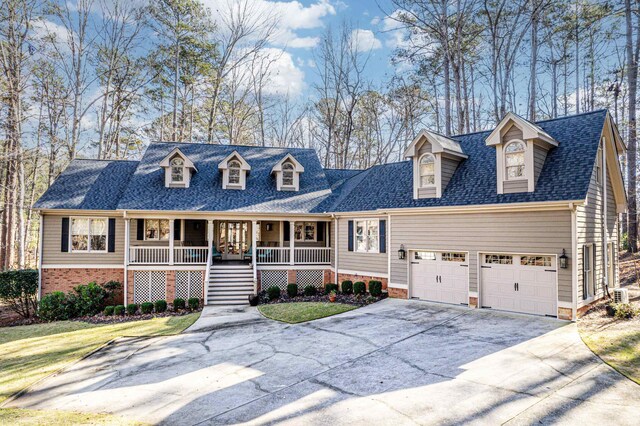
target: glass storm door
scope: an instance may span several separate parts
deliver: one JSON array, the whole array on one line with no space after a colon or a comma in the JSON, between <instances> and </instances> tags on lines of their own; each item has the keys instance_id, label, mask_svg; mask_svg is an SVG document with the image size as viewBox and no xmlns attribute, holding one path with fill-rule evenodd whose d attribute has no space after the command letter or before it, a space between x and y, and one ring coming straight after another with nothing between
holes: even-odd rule
<instances>
[{"instance_id":1,"label":"glass storm door","mask_svg":"<svg viewBox=\"0 0 640 426\"><path fill-rule=\"evenodd\" d=\"M220 237L221 251L225 259L241 259L243 251L246 251L247 247L247 222L222 222L220 228Z\"/></svg>"}]
</instances>

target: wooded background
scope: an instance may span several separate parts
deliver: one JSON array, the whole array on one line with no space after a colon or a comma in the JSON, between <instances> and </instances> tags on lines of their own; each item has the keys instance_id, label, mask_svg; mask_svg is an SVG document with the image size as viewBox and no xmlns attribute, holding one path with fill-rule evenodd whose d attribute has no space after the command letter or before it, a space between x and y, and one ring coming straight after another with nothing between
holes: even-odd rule
<instances>
[{"instance_id":1,"label":"wooded background","mask_svg":"<svg viewBox=\"0 0 640 426\"><path fill-rule=\"evenodd\" d=\"M629 197L629 220L624 223L631 251L637 247L636 195L636 125L638 57L640 50L640 0L388 0L379 11L405 35L391 57L398 71L382 83L371 78L370 54L353 36L352 22L326 28L313 55L317 77L301 99L267 90L275 77L272 68L277 59L269 45L284 17L249 0L221 0L213 13L196 0L156 0L152 2L123 0L0 0L0 127L0 269L35 266L39 219L30 207L75 157L105 159L138 159L149 141L168 141L315 148L326 168L361 168L402 159L403 150L423 127L449 135L489 129L510 110L534 121L608 107L628 145L628 154L623 160Z\"/></svg>"}]
</instances>

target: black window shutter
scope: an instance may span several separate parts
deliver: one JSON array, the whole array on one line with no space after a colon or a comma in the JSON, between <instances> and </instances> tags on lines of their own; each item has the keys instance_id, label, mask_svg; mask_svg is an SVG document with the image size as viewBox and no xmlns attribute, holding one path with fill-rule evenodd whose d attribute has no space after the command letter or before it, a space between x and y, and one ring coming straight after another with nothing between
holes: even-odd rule
<instances>
[{"instance_id":1,"label":"black window shutter","mask_svg":"<svg viewBox=\"0 0 640 426\"><path fill-rule=\"evenodd\" d=\"M116 226L116 222L115 218L109 218L108 221L108 252L115 252L115 246Z\"/></svg>"},{"instance_id":2,"label":"black window shutter","mask_svg":"<svg viewBox=\"0 0 640 426\"><path fill-rule=\"evenodd\" d=\"M286 241L290 241L290 225L289 221L285 221L282 223L284 227L283 232L283 240Z\"/></svg>"},{"instance_id":3,"label":"black window shutter","mask_svg":"<svg viewBox=\"0 0 640 426\"><path fill-rule=\"evenodd\" d=\"M382 253L386 253L386 220L380 220L379 223L379 252Z\"/></svg>"},{"instance_id":4,"label":"black window shutter","mask_svg":"<svg viewBox=\"0 0 640 426\"><path fill-rule=\"evenodd\" d=\"M174 220L174 237L173 235L174 240L180 240L181 234L181 226L182 220L178 219L179 220Z\"/></svg>"},{"instance_id":5,"label":"black window shutter","mask_svg":"<svg viewBox=\"0 0 640 426\"><path fill-rule=\"evenodd\" d=\"M354 251L354 236L353 231L354 233L353 224L353 220L349 220L348 223L348 251Z\"/></svg>"},{"instance_id":6,"label":"black window shutter","mask_svg":"<svg viewBox=\"0 0 640 426\"><path fill-rule=\"evenodd\" d=\"M319 241L324 242L325 238L325 222L319 221L321 222L317 222L317 241Z\"/></svg>"},{"instance_id":7,"label":"black window shutter","mask_svg":"<svg viewBox=\"0 0 640 426\"><path fill-rule=\"evenodd\" d=\"M137 240L144 240L144 219L137 219L137 233L136 231L137 236Z\"/></svg>"},{"instance_id":8,"label":"black window shutter","mask_svg":"<svg viewBox=\"0 0 640 426\"><path fill-rule=\"evenodd\" d=\"M67 217L63 217L62 220L61 244L61 251L64 252L68 252L69 250L69 218Z\"/></svg>"}]
</instances>

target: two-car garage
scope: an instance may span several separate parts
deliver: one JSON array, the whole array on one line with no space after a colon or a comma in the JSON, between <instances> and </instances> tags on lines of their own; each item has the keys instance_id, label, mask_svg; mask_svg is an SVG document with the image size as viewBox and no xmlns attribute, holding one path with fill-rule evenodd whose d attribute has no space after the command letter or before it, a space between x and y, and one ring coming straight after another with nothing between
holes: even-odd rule
<instances>
[{"instance_id":1,"label":"two-car garage","mask_svg":"<svg viewBox=\"0 0 640 426\"><path fill-rule=\"evenodd\" d=\"M531 314L557 316L557 279L556 256L535 254L495 253L478 253L479 269L479 299L481 307ZM469 299L469 253L460 251L438 251L417 250L409 252L410 272L410 298L454 304L467 304Z\"/></svg>"}]
</instances>

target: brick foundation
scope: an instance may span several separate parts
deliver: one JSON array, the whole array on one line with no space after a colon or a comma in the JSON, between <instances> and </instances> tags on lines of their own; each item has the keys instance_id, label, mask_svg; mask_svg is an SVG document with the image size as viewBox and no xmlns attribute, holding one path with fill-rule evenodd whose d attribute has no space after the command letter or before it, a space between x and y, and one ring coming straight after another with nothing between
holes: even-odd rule
<instances>
[{"instance_id":1,"label":"brick foundation","mask_svg":"<svg viewBox=\"0 0 640 426\"><path fill-rule=\"evenodd\" d=\"M557 315L558 319L567 320L572 320L572 309L570 308L559 307L557 313Z\"/></svg>"},{"instance_id":2,"label":"brick foundation","mask_svg":"<svg viewBox=\"0 0 640 426\"><path fill-rule=\"evenodd\" d=\"M408 299L408 291L407 289L395 288L388 288L388 293L389 297L394 298Z\"/></svg>"},{"instance_id":3,"label":"brick foundation","mask_svg":"<svg viewBox=\"0 0 640 426\"><path fill-rule=\"evenodd\" d=\"M100 284L110 281L118 281L123 284L124 282L124 269L120 268L44 268L42 271L42 295L48 294L55 291L70 292L75 286L92 282ZM123 295L121 291L115 298L116 303L123 303Z\"/></svg>"},{"instance_id":4,"label":"brick foundation","mask_svg":"<svg viewBox=\"0 0 640 426\"><path fill-rule=\"evenodd\" d=\"M383 290L387 290L388 286L388 279L379 277L364 275L359 275L339 273L338 276L338 282L339 286L344 280L349 280L355 283L359 281L365 282L368 292L368 281L373 280L381 281Z\"/></svg>"}]
</instances>

